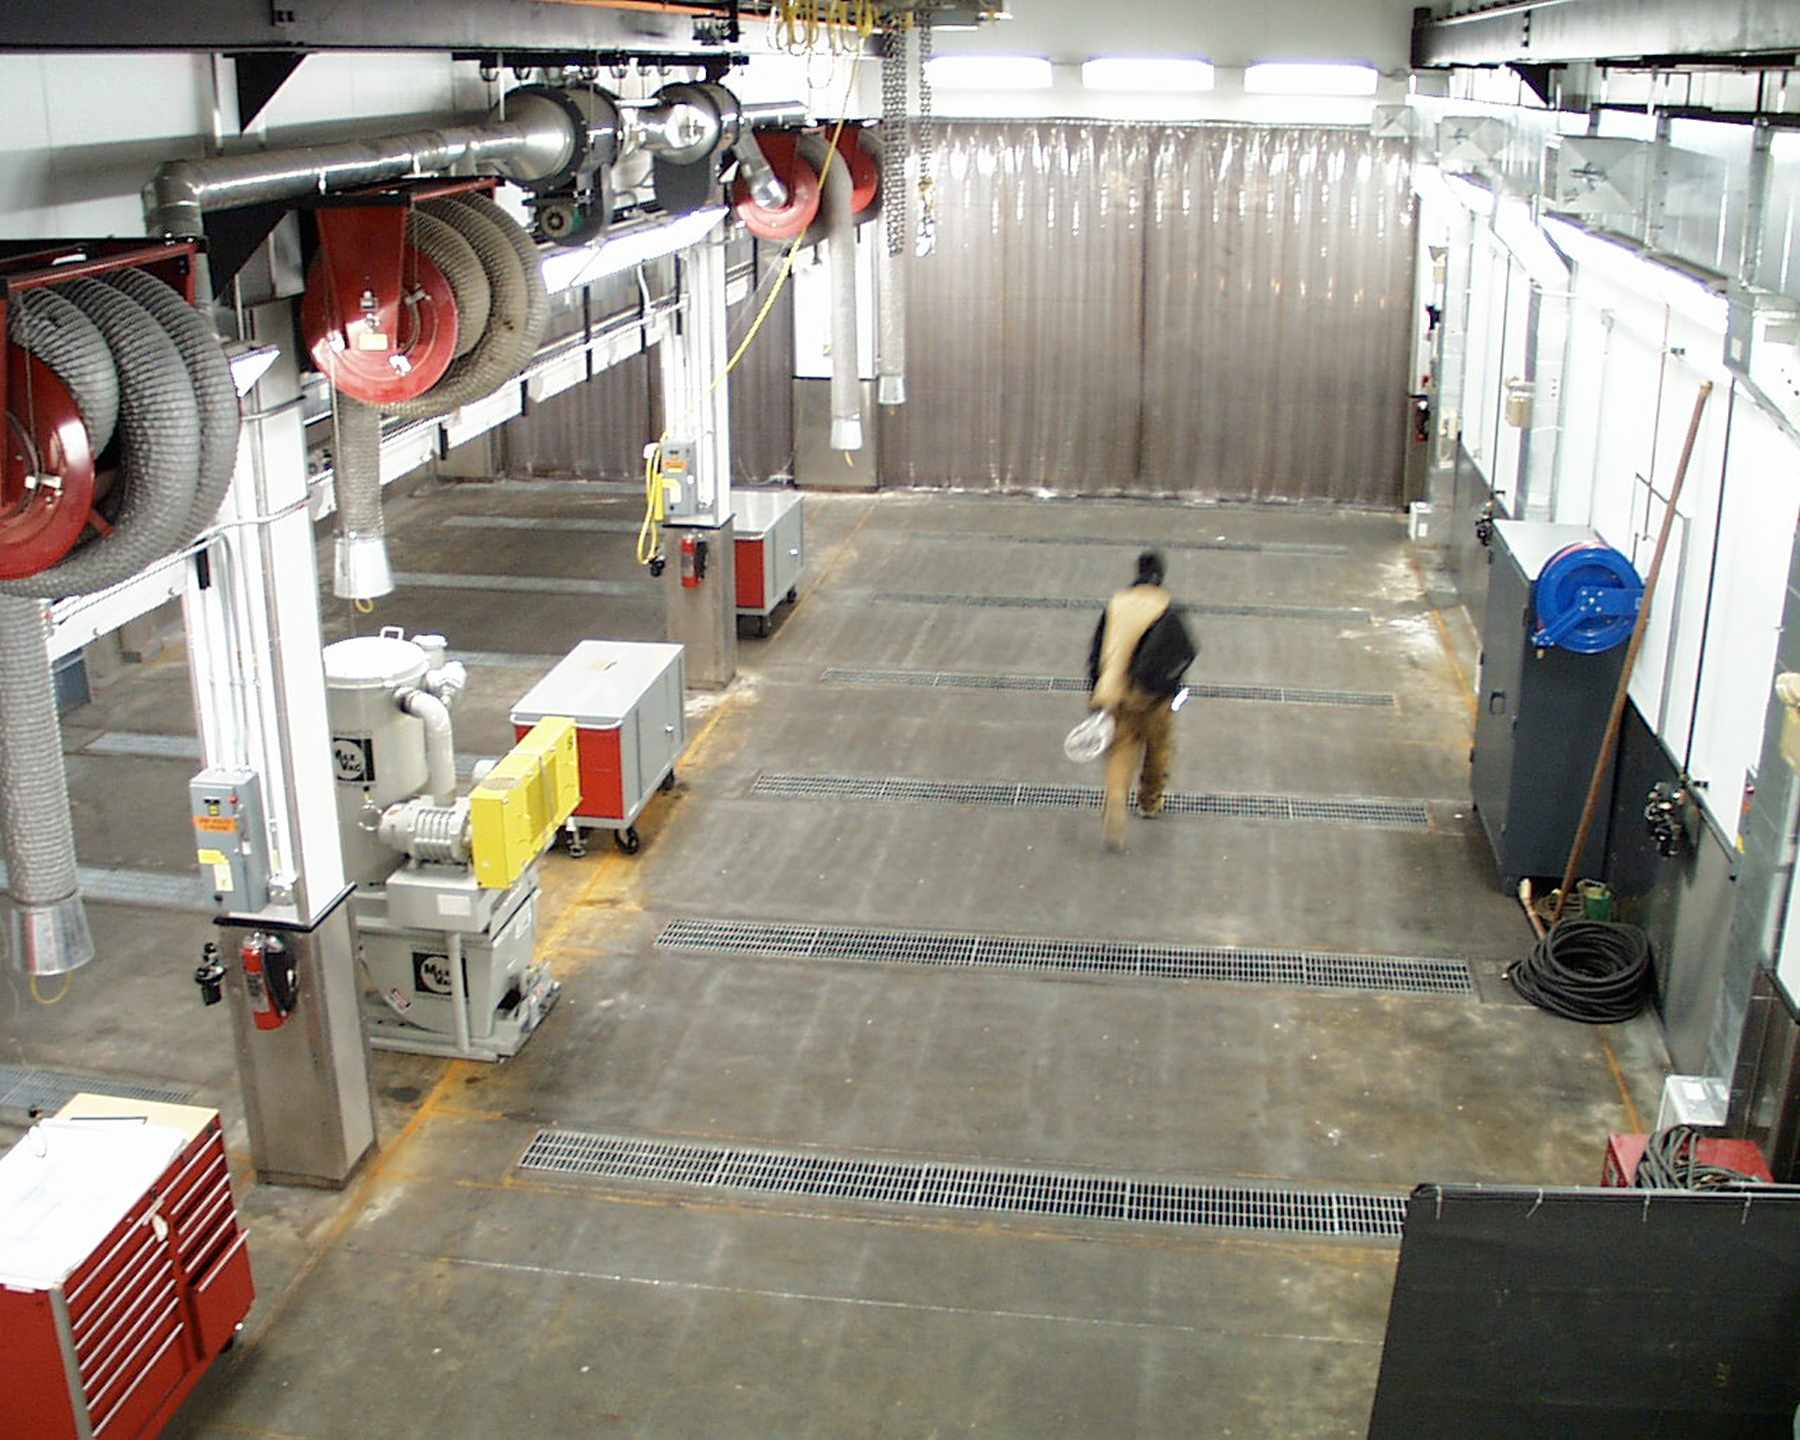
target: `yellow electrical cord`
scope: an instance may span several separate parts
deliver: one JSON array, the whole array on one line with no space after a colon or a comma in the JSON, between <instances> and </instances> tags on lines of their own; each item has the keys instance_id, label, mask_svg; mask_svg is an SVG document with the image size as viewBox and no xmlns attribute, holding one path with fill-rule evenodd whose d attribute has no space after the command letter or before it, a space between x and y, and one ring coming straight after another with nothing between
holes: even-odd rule
<instances>
[{"instance_id":1,"label":"yellow electrical cord","mask_svg":"<svg viewBox=\"0 0 1800 1440\"><path fill-rule=\"evenodd\" d=\"M46 998L39 992L39 975L31 974L29 987L33 1000L40 1005L47 1006L59 1003L69 994L72 987L72 971L64 973L62 987L54 997Z\"/></svg>"},{"instance_id":2,"label":"yellow electrical cord","mask_svg":"<svg viewBox=\"0 0 1800 1440\"><path fill-rule=\"evenodd\" d=\"M648 567L661 553L661 529L666 513L665 477L662 466L663 449L671 434L685 426L728 379L758 334L787 282L806 234L804 230L789 243L775 283L741 342L715 377L680 417L665 427L654 444L646 448L645 479L646 512L637 539L637 562ZM838 142L845 125L862 58L860 51L854 57L839 120L833 128L819 178L822 192L825 179L838 155Z\"/></svg>"}]
</instances>

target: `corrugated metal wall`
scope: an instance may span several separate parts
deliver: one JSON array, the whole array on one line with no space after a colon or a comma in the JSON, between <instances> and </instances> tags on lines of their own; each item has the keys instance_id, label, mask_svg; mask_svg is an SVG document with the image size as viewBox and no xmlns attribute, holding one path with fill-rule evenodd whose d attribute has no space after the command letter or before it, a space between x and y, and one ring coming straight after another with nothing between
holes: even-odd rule
<instances>
[{"instance_id":1,"label":"corrugated metal wall","mask_svg":"<svg viewBox=\"0 0 1800 1440\"><path fill-rule=\"evenodd\" d=\"M884 483L1091 493L1175 493L1216 498L1309 499L1399 505L1405 430L1413 228L1407 147L1347 129L969 122L940 126L936 162L939 214L937 253L909 264L909 405L882 415Z\"/></svg>"}]
</instances>

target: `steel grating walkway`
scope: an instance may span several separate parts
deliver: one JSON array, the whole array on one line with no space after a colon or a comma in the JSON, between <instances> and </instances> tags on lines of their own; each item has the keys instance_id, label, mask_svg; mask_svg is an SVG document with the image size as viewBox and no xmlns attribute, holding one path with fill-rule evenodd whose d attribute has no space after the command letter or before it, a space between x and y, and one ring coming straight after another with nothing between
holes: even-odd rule
<instances>
[{"instance_id":1,"label":"steel grating walkway","mask_svg":"<svg viewBox=\"0 0 1800 1440\"><path fill-rule=\"evenodd\" d=\"M1122 975L1162 979L1191 979L1332 990L1347 989L1434 995L1474 995L1475 987L1467 964L1446 958L1210 946L1174 943L1045 938L826 925L797 922L759 922L680 917L668 923L655 942L658 948L725 953L751 953L807 959L829 959L967 967L1011 967L1066 973Z\"/></svg>"},{"instance_id":2,"label":"steel grating walkway","mask_svg":"<svg viewBox=\"0 0 1800 1440\"><path fill-rule=\"evenodd\" d=\"M1098 536L1052 536L1011 533L980 534L959 531L955 532L921 532L913 538L926 540L976 543L1003 542L1052 546L1101 546L1142 550L1223 552L1341 557L1351 555L1351 547L1342 544L1299 542L1235 541L1219 538L1212 540L1139 539Z\"/></svg>"},{"instance_id":3,"label":"steel grating walkway","mask_svg":"<svg viewBox=\"0 0 1800 1440\"><path fill-rule=\"evenodd\" d=\"M1099 811L1103 802L1102 786L922 780L903 777L849 777L762 772L755 778L750 793L755 797L888 803L943 803L963 805ZM1166 814L1429 829L1429 807L1422 801L1375 798L1209 794L1169 792L1163 800Z\"/></svg>"},{"instance_id":4,"label":"steel grating walkway","mask_svg":"<svg viewBox=\"0 0 1800 1440\"><path fill-rule=\"evenodd\" d=\"M78 1093L94 1093L142 1101L177 1104L188 1102L192 1094L190 1089L55 1070L0 1066L0 1111L45 1114L53 1113Z\"/></svg>"},{"instance_id":5,"label":"steel grating walkway","mask_svg":"<svg viewBox=\"0 0 1800 1440\"><path fill-rule=\"evenodd\" d=\"M1407 1201L1405 1195L1358 1191L1308 1191L1069 1172L872 1159L704 1142L675 1142L617 1133L597 1133L552 1128L539 1131L517 1166L530 1173L719 1188L769 1195L795 1195L921 1207L1362 1238L1398 1238Z\"/></svg>"},{"instance_id":6,"label":"steel grating walkway","mask_svg":"<svg viewBox=\"0 0 1800 1440\"><path fill-rule=\"evenodd\" d=\"M833 666L821 672L821 683L855 686L989 690L1008 690L1086 694L1090 688L1085 679L1006 674L859 669ZM1193 698L1373 708L1397 708L1397 697L1390 693L1344 691L1249 684L1213 684L1188 681L1187 687Z\"/></svg>"},{"instance_id":7,"label":"steel grating walkway","mask_svg":"<svg viewBox=\"0 0 1800 1440\"><path fill-rule=\"evenodd\" d=\"M1100 611L1107 597L1064 597L990 596L965 594L881 591L872 595L876 603L945 606ZM1322 607L1268 604L1242 604L1187 602L1172 607L1184 614L1329 621L1336 623L1373 624L1372 612L1360 607Z\"/></svg>"}]
</instances>

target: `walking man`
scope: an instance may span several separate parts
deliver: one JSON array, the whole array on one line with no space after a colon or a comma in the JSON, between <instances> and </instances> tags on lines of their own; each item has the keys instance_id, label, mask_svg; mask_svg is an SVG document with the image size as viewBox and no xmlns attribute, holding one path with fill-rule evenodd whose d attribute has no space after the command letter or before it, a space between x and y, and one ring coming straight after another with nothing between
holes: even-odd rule
<instances>
[{"instance_id":1,"label":"walking man","mask_svg":"<svg viewBox=\"0 0 1800 1440\"><path fill-rule=\"evenodd\" d=\"M1090 708L1107 710L1114 716L1115 732L1106 760L1103 836L1107 850L1123 850L1127 807L1133 773L1138 772L1138 809L1146 818L1160 813L1172 754L1170 706L1197 651L1163 585L1165 567L1162 555L1148 550L1138 555L1135 582L1111 596L1095 629L1089 657Z\"/></svg>"}]
</instances>

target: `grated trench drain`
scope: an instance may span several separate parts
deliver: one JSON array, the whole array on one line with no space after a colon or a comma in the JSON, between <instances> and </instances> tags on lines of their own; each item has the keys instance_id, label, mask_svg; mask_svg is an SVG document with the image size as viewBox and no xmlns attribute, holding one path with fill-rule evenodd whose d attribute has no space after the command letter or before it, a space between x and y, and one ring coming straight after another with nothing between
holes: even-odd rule
<instances>
[{"instance_id":1,"label":"grated trench drain","mask_svg":"<svg viewBox=\"0 0 1800 1440\"><path fill-rule=\"evenodd\" d=\"M1097 786L923 780L900 777L844 777L761 772L750 791L757 797L890 803L929 802L965 805L1098 811L1103 805L1103 789ZM1429 809L1423 801L1337 797L1323 799L1291 796L1207 794L1170 792L1164 796L1166 814L1343 824L1359 824L1424 829L1430 826Z\"/></svg>"},{"instance_id":2,"label":"grated trench drain","mask_svg":"<svg viewBox=\"0 0 1800 1440\"><path fill-rule=\"evenodd\" d=\"M1173 551L1201 551L1322 556L1347 556L1352 552L1350 546L1327 543L1235 541L1223 539L1207 540L1139 539L1099 536L1054 536L997 533L985 535L959 531L943 533L925 533L916 537L930 540L984 543L995 541L1053 546L1096 546Z\"/></svg>"},{"instance_id":3,"label":"grated trench drain","mask_svg":"<svg viewBox=\"0 0 1800 1440\"><path fill-rule=\"evenodd\" d=\"M0 1066L0 1111L49 1114L58 1110L77 1093L93 1093L149 1102L177 1104L188 1102L192 1094L190 1089L114 1079L72 1072Z\"/></svg>"},{"instance_id":4,"label":"grated trench drain","mask_svg":"<svg viewBox=\"0 0 1800 1440\"><path fill-rule=\"evenodd\" d=\"M1472 995L1476 991L1467 964L1452 959L1278 949L988 935L834 926L792 922L758 922L689 918L670 921L655 941L659 948L713 952L773 954L805 959L830 959L970 967L1018 967L1067 973L1114 974L1167 979L1194 979L1319 989L1374 990L1407 994Z\"/></svg>"},{"instance_id":5,"label":"grated trench drain","mask_svg":"<svg viewBox=\"0 0 1800 1440\"><path fill-rule=\"evenodd\" d=\"M1098 611L1105 605L1105 597L1074 597L988 596L967 594L883 591L874 593L873 598L877 603L950 606ZM1173 607L1180 612L1189 614L1280 619L1320 620L1338 623L1373 624L1372 612L1360 607L1317 607L1271 604L1238 604L1186 602Z\"/></svg>"},{"instance_id":6,"label":"grated trench drain","mask_svg":"<svg viewBox=\"0 0 1800 1440\"><path fill-rule=\"evenodd\" d=\"M1084 679L1023 675L863 669L832 667L822 672L821 682L840 685L918 688L1007 690L1087 694L1090 687ZM1187 686L1193 698L1373 708L1395 708L1398 702L1392 693L1343 691L1245 684L1212 684L1190 681Z\"/></svg>"},{"instance_id":7,"label":"grated trench drain","mask_svg":"<svg viewBox=\"0 0 1800 1440\"><path fill-rule=\"evenodd\" d=\"M551 1128L537 1133L518 1165L521 1172L713 1187L771 1195L799 1195L912 1206L1348 1237L1399 1237L1407 1197L1377 1192L1311 1191L1062 1172L921 1163L677 1141Z\"/></svg>"}]
</instances>

